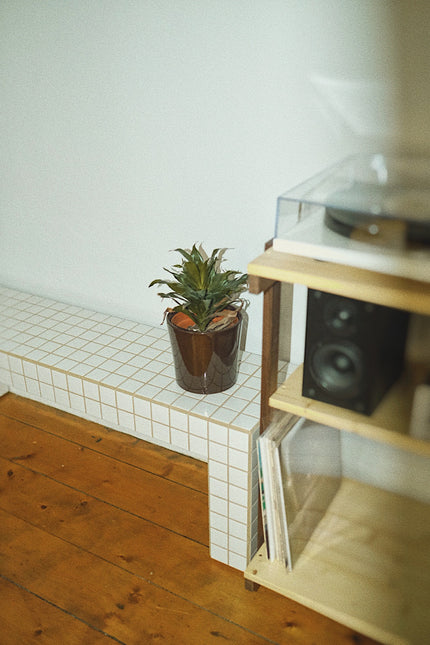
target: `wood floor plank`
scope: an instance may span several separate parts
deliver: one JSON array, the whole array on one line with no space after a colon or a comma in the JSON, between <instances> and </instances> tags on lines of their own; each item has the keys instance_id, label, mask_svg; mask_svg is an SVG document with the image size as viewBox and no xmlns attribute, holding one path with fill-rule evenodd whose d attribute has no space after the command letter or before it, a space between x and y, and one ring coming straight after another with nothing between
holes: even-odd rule
<instances>
[{"instance_id":1,"label":"wood floor plank","mask_svg":"<svg viewBox=\"0 0 430 645\"><path fill-rule=\"evenodd\" d=\"M277 643L317 643L321 645L336 643L350 643L350 631L308 610L262 588L255 595L245 590L242 574L210 559L207 548L190 540L98 500L92 498L32 471L23 466L0 459L0 507L40 528L125 569L205 609ZM276 620L261 619L275 614ZM373 641L363 639L356 642L369 643ZM331 629L327 633L327 623Z\"/></svg>"},{"instance_id":2,"label":"wood floor plank","mask_svg":"<svg viewBox=\"0 0 430 645\"><path fill-rule=\"evenodd\" d=\"M189 645L202 645L227 641L239 645L267 645L267 640L196 606L180 597L74 546L48 534L5 512L0 510L0 569L5 577L88 624L128 645L139 645L156 642L171 643L183 642ZM36 559L34 551L38 544Z\"/></svg>"},{"instance_id":3,"label":"wood floor plank","mask_svg":"<svg viewBox=\"0 0 430 645\"><path fill-rule=\"evenodd\" d=\"M33 400L20 397L12 393L8 393L0 399L0 414L80 444L96 451L166 478L204 493L208 493L207 464L198 460L136 438L128 434L115 431L100 424L95 423L45 405Z\"/></svg>"},{"instance_id":4,"label":"wood floor plank","mask_svg":"<svg viewBox=\"0 0 430 645\"><path fill-rule=\"evenodd\" d=\"M25 464L32 469L88 494L166 527L204 544L208 545L208 502L207 495L102 454L17 421L0 416L0 442L2 455L14 462Z\"/></svg>"},{"instance_id":5,"label":"wood floor plank","mask_svg":"<svg viewBox=\"0 0 430 645\"><path fill-rule=\"evenodd\" d=\"M129 645L159 642L168 645L221 642L287 645L370 645L374 642L304 607L266 589L253 593L245 590L243 574L209 558L207 543L193 541L194 530L174 531L168 511L156 524L153 517L144 520L142 510L150 507L141 478L129 475L134 470L145 470L152 475L149 497L170 496L171 500L165 506L175 515L183 514L184 499L194 490L206 493L207 487L198 483L203 471L206 483L207 465L199 462L201 469L194 470L193 461L181 454L170 460L169 452L132 438L31 401L8 394L0 399L0 457L0 492L0 574L14 573L15 586L26 580L25 593L43 602L70 617L80 628L86 619L93 629L108 631L110 638ZM203 508L197 504L203 522L207 522L207 498ZM175 483L187 492L182 498ZM0 626L4 606L0 600ZM207 622L207 614L220 622ZM9 461L9 455L25 459ZM192 524L196 518L192 513L188 521ZM34 425L26 434L22 428ZM94 496L94 489L103 495Z\"/></svg>"},{"instance_id":6,"label":"wood floor plank","mask_svg":"<svg viewBox=\"0 0 430 645\"><path fill-rule=\"evenodd\" d=\"M81 622L51 604L8 581L0 577L0 596L1 600L0 623L0 637L2 645L73 645L115 645L119 642Z\"/></svg>"}]
</instances>

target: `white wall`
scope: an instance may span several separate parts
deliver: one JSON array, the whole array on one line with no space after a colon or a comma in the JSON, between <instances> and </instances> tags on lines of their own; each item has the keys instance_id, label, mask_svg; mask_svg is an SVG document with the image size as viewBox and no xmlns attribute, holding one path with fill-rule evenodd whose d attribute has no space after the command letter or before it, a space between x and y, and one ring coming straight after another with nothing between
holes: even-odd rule
<instances>
[{"instance_id":1,"label":"white wall","mask_svg":"<svg viewBox=\"0 0 430 645\"><path fill-rule=\"evenodd\" d=\"M416 43L414 29L427 33L418 15L425 3L390 0L184 0L43 0L4 0L0 5L0 91L2 96L0 222L0 283L158 325L165 304L146 285L177 259L168 250L201 241L208 247L229 246L229 267L243 270L273 234L277 195L348 153L391 146L404 137L417 145L430 140L427 119L427 90L419 89L413 115L420 121L412 127L407 119L408 103L401 81L408 78L407 89L413 92L414 55L409 54L409 41L421 54L417 80L426 80L427 69L421 52L428 39ZM251 298L248 350L260 351L261 298Z\"/></svg>"}]
</instances>

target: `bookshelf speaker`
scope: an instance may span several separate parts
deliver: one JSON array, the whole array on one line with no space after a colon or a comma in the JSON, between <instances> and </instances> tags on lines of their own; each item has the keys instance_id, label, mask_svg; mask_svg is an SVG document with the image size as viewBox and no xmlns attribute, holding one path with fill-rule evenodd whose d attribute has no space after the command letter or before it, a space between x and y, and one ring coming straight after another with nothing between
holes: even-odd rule
<instances>
[{"instance_id":1,"label":"bookshelf speaker","mask_svg":"<svg viewBox=\"0 0 430 645\"><path fill-rule=\"evenodd\" d=\"M397 379L402 371L409 316L407 312L366 302L309 289L307 310L305 352L302 394L307 397L368 415L372 413L386 392Z\"/></svg>"}]
</instances>

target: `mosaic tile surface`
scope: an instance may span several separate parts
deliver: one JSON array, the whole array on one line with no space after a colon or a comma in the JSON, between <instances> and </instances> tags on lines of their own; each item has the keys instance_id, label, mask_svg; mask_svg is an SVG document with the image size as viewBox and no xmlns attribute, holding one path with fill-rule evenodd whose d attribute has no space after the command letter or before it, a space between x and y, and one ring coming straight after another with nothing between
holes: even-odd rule
<instances>
[{"instance_id":1,"label":"mosaic tile surface","mask_svg":"<svg viewBox=\"0 0 430 645\"><path fill-rule=\"evenodd\" d=\"M258 482L255 443L259 427L260 355L242 352L237 383L227 391L218 394L200 395L186 392L176 384L167 330L104 314L0 286L0 384L5 384L15 393L35 399L145 440L153 442L208 462L209 484L210 549L212 557L241 570L245 568L256 547L258 500Z\"/></svg>"}]
</instances>

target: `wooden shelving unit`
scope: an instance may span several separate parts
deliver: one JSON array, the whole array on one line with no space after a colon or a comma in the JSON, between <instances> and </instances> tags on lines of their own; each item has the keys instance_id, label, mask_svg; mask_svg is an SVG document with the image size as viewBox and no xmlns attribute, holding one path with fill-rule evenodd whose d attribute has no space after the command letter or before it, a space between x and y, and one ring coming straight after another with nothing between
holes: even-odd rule
<instances>
[{"instance_id":1,"label":"wooden shelving unit","mask_svg":"<svg viewBox=\"0 0 430 645\"><path fill-rule=\"evenodd\" d=\"M377 440L413 452L430 456L430 442L424 442L408 435L409 421L413 395L413 389L411 383L406 375L393 386L370 417L361 414L304 397L301 393L303 366L299 366L294 373L269 397L269 405L274 408L343 430L354 432L370 439Z\"/></svg>"},{"instance_id":2,"label":"wooden shelving unit","mask_svg":"<svg viewBox=\"0 0 430 645\"><path fill-rule=\"evenodd\" d=\"M248 583L266 586L379 641L391 645L422 644L430 639L430 616L427 608L430 598L430 505L353 480L342 479L340 488L290 573L282 564L267 561L265 545L261 547L244 574ZM426 283L276 252L270 248L248 266L251 291L264 294L261 420L261 431L267 428L274 409L290 413L422 456L425 464L430 455L430 443L415 439L408 434L413 388L408 374L393 387L370 417L303 397L301 393L302 371L300 366L279 388L276 382L277 351L279 330L280 286L282 282L301 284L314 289L398 308L430 316L430 283Z\"/></svg>"}]
</instances>

